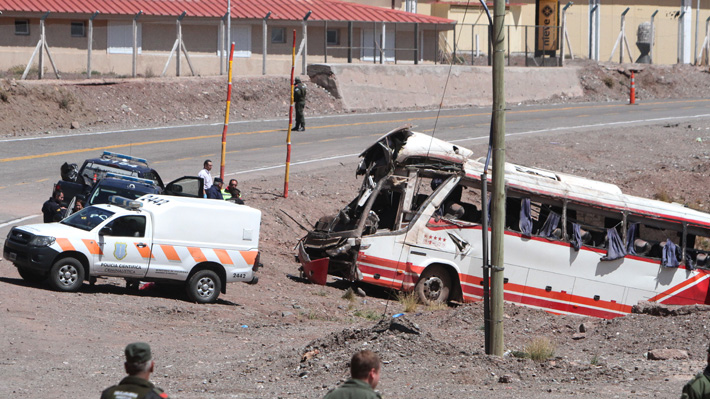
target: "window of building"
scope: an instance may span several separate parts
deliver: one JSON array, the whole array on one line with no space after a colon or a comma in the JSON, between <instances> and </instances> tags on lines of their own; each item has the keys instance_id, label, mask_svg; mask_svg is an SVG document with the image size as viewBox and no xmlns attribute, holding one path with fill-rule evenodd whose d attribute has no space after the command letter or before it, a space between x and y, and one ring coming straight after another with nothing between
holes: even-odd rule
<instances>
[{"instance_id":1,"label":"window of building","mask_svg":"<svg viewBox=\"0 0 710 399\"><path fill-rule=\"evenodd\" d=\"M71 22L71 36L74 37L85 37L85 25L83 21L81 22Z\"/></svg>"},{"instance_id":2,"label":"window of building","mask_svg":"<svg viewBox=\"0 0 710 399\"><path fill-rule=\"evenodd\" d=\"M328 29L327 32L326 37L327 41L327 45L338 45L340 44L339 35L339 30L335 29Z\"/></svg>"},{"instance_id":3,"label":"window of building","mask_svg":"<svg viewBox=\"0 0 710 399\"><path fill-rule=\"evenodd\" d=\"M272 28L271 33L271 43L286 43L285 28L281 27L282 28Z\"/></svg>"},{"instance_id":4,"label":"window of building","mask_svg":"<svg viewBox=\"0 0 710 399\"><path fill-rule=\"evenodd\" d=\"M15 20L15 35L29 35L30 33L29 25L29 21L27 20Z\"/></svg>"}]
</instances>

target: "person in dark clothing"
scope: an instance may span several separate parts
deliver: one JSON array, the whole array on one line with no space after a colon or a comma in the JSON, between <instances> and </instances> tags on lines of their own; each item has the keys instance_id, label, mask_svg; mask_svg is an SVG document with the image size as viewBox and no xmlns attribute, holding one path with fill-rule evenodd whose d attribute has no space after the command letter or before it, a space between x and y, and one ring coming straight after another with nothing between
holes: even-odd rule
<instances>
[{"instance_id":1,"label":"person in dark clothing","mask_svg":"<svg viewBox=\"0 0 710 399\"><path fill-rule=\"evenodd\" d=\"M374 390L379 383L380 377L381 362L377 354L369 350L363 350L353 355L350 366L351 372L351 378L345 382L339 387L330 391L325 395L324 399L381 399L381 395Z\"/></svg>"},{"instance_id":2,"label":"person in dark clothing","mask_svg":"<svg viewBox=\"0 0 710 399\"><path fill-rule=\"evenodd\" d=\"M146 399L166 399L170 396L161 389L156 387L149 380L150 376L154 371L155 364L152 358L150 346L146 343L140 342L136 342L126 346L125 351L126 361L124 364L125 370L128 376L122 379L119 384L108 388L102 392L101 399L121 399L125 398Z\"/></svg>"},{"instance_id":3,"label":"person in dark clothing","mask_svg":"<svg viewBox=\"0 0 710 399\"><path fill-rule=\"evenodd\" d=\"M710 398L710 348L709 346L707 356L707 365L703 372L698 374L683 387L682 392L681 399L697 399Z\"/></svg>"},{"instance_id":4,"label":"person in dark clothing","mask_svg":"<svg viewBox=\"0 0 710 399\"><path fill-rule=\"evenodd\" d=\"M44 223L50 223L59 221L63 218L66 208L61 206L61 201L65 200L62 192L58 190L55 190L50 198L44 203L42 207L43 219Z\"/></svg>"},{"instance_id":5,"label":"person in dark clothing","mask_svg":"<svg viewBox=\"0 0 710 399\"><path fill-rule=\"evenodd\" d=\"M206 195L208 199L217 199L222 200L224 199L222 195L221 190L223 184L223 180L219 177L215 177L213 181L213 185L207 190Z\"/></svg>"},{"instance_id":6,"label":"person in dark clothing","mask_svg":"<svg viewBox=\"0 0 710 399\"><path fill-rule=\"evenodd\" d=\"M306 96L307 92L306 87L301 81L300 77L296 77L295 80L293 95L295 105L296 119L295 125L293 130L298 131L305 131L305 126L304 109L306 101Z\"/></svg>"}]
</instances>

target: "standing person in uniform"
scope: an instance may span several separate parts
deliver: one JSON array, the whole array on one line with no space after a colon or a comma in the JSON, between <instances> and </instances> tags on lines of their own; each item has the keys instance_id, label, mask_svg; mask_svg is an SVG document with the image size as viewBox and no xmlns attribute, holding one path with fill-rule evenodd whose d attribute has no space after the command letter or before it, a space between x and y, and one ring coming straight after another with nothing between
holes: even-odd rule
<instances>
[{"instance_id":1,"label":"standing person in uniform","mask_svg":"<svg viewBox=\"0 0 710 399\"><path fill-rule=\"evenodd\" d=\"M152 358L150 346L146 343L140 342L136 342L126 346L125 351L126 361L123 365L128 376L122 379L119 384L106 389L102 392L101 399L122 399L126 398L145 399L166 399L170 396L161 389L156 387L149 380L150 376L154 371L155 364Z\"/></svg>"},{"instance_id":2,"label":"standing person in uniform","mask_svg":"<svg viewBox=\"0 0 710 399\"><path fill-rule=\"evenodd\" d=\"M198 177L203 178L203 186L205 193L213 184L213 180L210 172L212 168L212 161L208 159L203 162L203 169L198 173Z\"/></svg>"},{"instance_id":3,"label":"standing person in uniform","mask_svg":"<svg viewBox=\"0 0 710 399\"><path fill-rule=\"evenodd\" d=\"M300 76L295 78L294 92L293 94L294 98L296 114L296 120L294 131L305 131L305 126L304 109L306 101L306 97L307 91L305 85L301 81Z\"/></svg>"},{"instance_id":4,"label":"standing person in uniform","mask_svg":"<svg viewBox=\"0 0 710 399\"><path fill-rule=\"evenodd\" d=\"M50 198L42 205L43 221L45 223L50 223L59 221L63 218L66 208L61 206L61 202L64 200L64 196L62 192L58 190L55 190Z\"/></svg>"},{"instance_id":5,"label":"standing person in uniform","mask_svg":"<svg viewBox=\"0 0 710 399\"><path fill-rule=\"evenodd\" d=\"M369 350L364 350L353 355L350 365L351 373L351 378L337 388L328 392L323 399L381 399L381 395L374 390L379 383L380 377L381 362L377 354Z\"/></svg>"},{"instance_id":6,"label":"standing person in uniform","mask_svg":"<svg viewBox=\"0 0 710 399\"><path fill-rule=\"evenodd\" d=\"M710 399L710 347L708 347L707 364L703 372L698 374L683 387L682 392L681 399Z\"/></svg>"}]
</instances>

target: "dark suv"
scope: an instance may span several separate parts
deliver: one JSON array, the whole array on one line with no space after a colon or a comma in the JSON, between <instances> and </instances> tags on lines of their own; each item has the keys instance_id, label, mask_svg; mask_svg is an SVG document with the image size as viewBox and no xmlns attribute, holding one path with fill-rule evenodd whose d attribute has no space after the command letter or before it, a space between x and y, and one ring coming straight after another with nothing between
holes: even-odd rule
<instances>
[{"instance_id":1,"label":"dark suv","mask_svg":"<svg viewBox=\"0 0 710 399\"><path fill-rule=\"evenodd\" d=\"M61 180L57 182L55 189L62 191L65 202L61 205L67 205L76 195L81 195L86 197L89 192L96 183L105 177L107 173L112 173L116 175L129 176L149 180L162 189L164 186L159 174L153 169L148 166L148 161L144 159L116 153L104 151L100 158L93 158L85 160L81 168L77 168L76 164L72 164L64 163L61 168Z\"/></svg>"}]
</instances>

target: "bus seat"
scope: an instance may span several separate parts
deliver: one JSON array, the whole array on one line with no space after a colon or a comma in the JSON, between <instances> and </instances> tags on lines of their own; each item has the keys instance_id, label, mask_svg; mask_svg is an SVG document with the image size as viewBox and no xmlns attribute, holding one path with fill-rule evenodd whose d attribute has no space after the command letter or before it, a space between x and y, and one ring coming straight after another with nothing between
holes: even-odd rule
<instances>
[{"instance_id":1,"label":"bus seat","mask_svg":"<svg viewBox=\"0 0 710 399\"><path fill-rule=\"evenodd\" d=\"M634 242L634 249L637 255L645 255L649 252L651 248L651 244L644 240L640 239L635 239Z\"/></svg>"}]
</instances>

